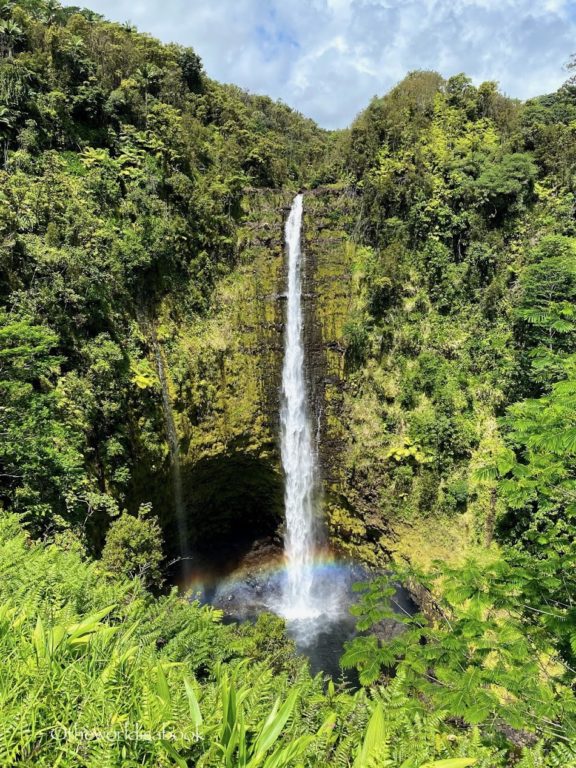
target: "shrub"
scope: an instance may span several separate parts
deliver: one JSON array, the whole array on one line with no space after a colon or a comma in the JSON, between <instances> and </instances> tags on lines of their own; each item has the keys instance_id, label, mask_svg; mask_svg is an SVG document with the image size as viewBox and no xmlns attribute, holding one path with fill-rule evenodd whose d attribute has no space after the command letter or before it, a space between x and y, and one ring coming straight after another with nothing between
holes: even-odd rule
<instances>
[{"instance_id":1,"label":"shrub","mask_svg":"<svg viewBox=\"0 0 576 768\"><path fill-rule=\"evenodd\" d=\"M158 586L162 581L160 567L163 559L161 530L157 518L149 516L150 505L142 505L137 517L125 512L113 522L108 532L102 555L102 562L107 571L116 574L141 578L147 586Z\"/></svg>"}]
</instances>

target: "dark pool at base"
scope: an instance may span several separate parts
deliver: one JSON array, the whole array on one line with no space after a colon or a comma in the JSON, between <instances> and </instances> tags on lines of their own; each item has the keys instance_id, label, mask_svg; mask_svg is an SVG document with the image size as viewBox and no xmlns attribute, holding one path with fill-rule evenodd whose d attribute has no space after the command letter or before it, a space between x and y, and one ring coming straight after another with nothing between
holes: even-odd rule
<instances>
[{"instance_id":1,"label":"dark pool at base","mask_svg":"<svg viewBox=\"0 0 576 768\"><path fill-rule=\"evenodd\" d=\"M344 651L345 642L356 636L355 619L351 617L324 623L310 642L306 643L299 642L298 637L294 638L299 652L308 658L310 665L310 670L313 675L321 672L329 676L334 680L343 679L354 687L358 685L357 674L355 670L344 670L340 667L339 660ZM292 636L290 625L287 626L287 635Z\"/></svg>"},{"instance_id":2,"label":"dark pool at base","mask_svg":"<svg viewBox=\"0 0 576 768\"><path fill-rule=\"evenodd\" d=\"M301 620L286 619L287 633L294 641L298 652L309 659L311 674L323 673L335 680L343 679L352 687L359 686L355 670L342 670L338 662L343 653L345 643L357 635L355 618L350 614L350 608L358 599L358 593L352 588L355 583L368 581L377 575L356 564L322 563L315 566L315 582L325 601L326 611L315 617ZM281 602L286 574L284 570L262 571L236 577L233 575L214 584L203 592L202 601L223 611L225 623L253 621L264 611L282 615ZM406 590L398 584L391 603L395 613L413 615L418 609ZM392 619L386 619L378 626L379 634L385 637L393 637L402 630L402 624Z\"/></svg>"}]
</instances>

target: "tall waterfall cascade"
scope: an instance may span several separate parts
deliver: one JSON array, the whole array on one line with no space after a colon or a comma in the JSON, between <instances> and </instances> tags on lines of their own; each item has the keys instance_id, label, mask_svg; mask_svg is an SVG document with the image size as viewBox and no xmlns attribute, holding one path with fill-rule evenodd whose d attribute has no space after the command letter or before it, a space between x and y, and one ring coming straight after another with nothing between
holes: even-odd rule
<instances>
[{"instance_id":1,"label":"tall waterfall cascade","mask_svg":"<svg viewBox=\"0 0 576 768\"><path fill-rule=\"evenodd\" d=\"M316 484L316 458L308 408L303 333L302 288L302 256L301 237L303 210L303 195L299 194L295 197L285 228L285 238L288 262L288 280L284 359L282 375L281 421L281 455L285 478L285 511L286 519L285 552L287 564L287 575L282 600L281 613L288 619L310 619L322 613L314 577L314 560L316 544L315 506Z\"/></svg>"},{"instance_id":2,"label":"tall waterfall cascade","mask_svg":"<svg viewBox=\"0 0 576 768\"><path fill-rule=\"evenodd\" d=\"M280 411L280 443L284 480L285 524L284 547L284 568L278 568L277 558L272 559L271 567L259 566L257 570L236 572L219 584L210 599L210 603L238 621L253 620L261 611L272 611L286 620L286 628L298 651L309 659L311 671L327 673L335 679L343 674L338 662L346 642L356 635L356 621L349 609L357 599L353 584L370 579L367 569L351 561L341 561L324 546L319 470L317 454L321 434L319 413L314 413L309 396L311 387L307 370L306 338L314 336L305 325L311 313L303 311L305 283L303 276L307 253L302 249L303 194L298 194L294 199L285 226L285 249L287 264L287 287L285 309L284 340ZM403 613L411 611L410 603L397 595L395 599Z\"/></svg>"}]
</instances>

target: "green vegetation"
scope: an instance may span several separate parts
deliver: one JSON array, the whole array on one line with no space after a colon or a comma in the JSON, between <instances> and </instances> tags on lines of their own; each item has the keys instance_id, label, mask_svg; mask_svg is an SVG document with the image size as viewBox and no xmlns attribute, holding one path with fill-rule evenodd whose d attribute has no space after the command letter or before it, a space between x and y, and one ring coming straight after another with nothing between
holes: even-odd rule
<instances>
[{"instance_id":1,"label":"green vegetation","mask_svg":"<svg viewBox=\"0 0 576 768\"><path fill-rule=\"evenodd\" d=\"M408 768L418 768L434 760L470 754L479 758L473 764L488 767L497 751L481 747L477 735L470 739L448 723L445 714L429 715L417 701L407 700L396 685L353 694L311 678L290 644L269 623L281 621L264 616L253 626L222 626L219 612L180 599L175 592L158 600L149 596L138 579L109 578L97 562L84 562L81 545L69 537L51 545L30 542L14 516L4 514L0 519L0 565L1 579L0 644L4 667L0 679L0 710L2 714L0 757L1 765L68 766L197 766L282 768L299 764L367 767L391 759ZM461 760L449 765L465 767L473 762Z\"/></svg>"},{"instance_id":2,"label":"green vegetation","mask_svg":"<svg viewBox=\"0 0 576 768\"><path fill-rule=\"evenodd\" d=\"M503 734L518 747L541 740L528 764L574 765L574 719L574 577L574 357L574 226L572 217L575 139L571 131L573 87L570 83L553 95L524 104L505 100L490 83L476 88L462 75L444 82L433 73L412 73L386 97L374 101L351 129L348 162L363 191L364 207L356 258L357 286L355 313L347 328L351 438L346 462L364 475L365 493L380 493L380 546L396 555L399 579L411 584L421 599L425 614L405 618L406 631L390 643L381 643L373 633L356 639L348 647L342 663L359 668L362 683L370 686L394 669L396 683L406 694L479 728L484 738ZM386 580L368 585L358 610L361 629L370 630L387 614L393 590ZM362 440L368 425L377 425L378 439ZM550 143L551 133L562 134L561 144Z\"/></svg>"},{"instance_id":3,"label":"green vegetation","mask_svg":"<svg viewBox=\"0 0 576 768\"><path fill-rule=\"evenodd\" d=\"M576 230L574 215L576 94L574 83L525 104L503 97L492 82L475 87L463 74L446 80L431 72L412 72L390 93L373 101L348 131L329 134L285 106L209 80L194 50L160 42L90 12L45 0L0 0L0 627L0 766L348 766L538 768L575 765L576 565ZM336 548L380 568L394 561L397 575L367 584L357 612L363 634L348 646L342 664L359 669L361 691L311 677L276 617L262 616L254 625L225 626L219 613L163 590L176 542L170 450L180 452L184 498L194 545L210 550L216 537L273 535L279 528L282 492L275 433L282 337L282 211L299 187L306 187L307 294L316 296L307 322L314 406L318 413L329 532ZM390 578L411 584L422 611L404 620L404 634L383 642L378 622L390 612Z\"/></svg>"},{"instance_id":4,"label":"green vegetation","mask_svg":"<svg viewBox=\"0 0 576 768\"><path fill-rule=\"evenodd\" d=\"M157 519L147 517L148 508L140 508L137 518L125 512L111 524L102 553L102 566L112 573L125 575L131 578L138 577L142 579L146 585L155 586L162 584L161 567L163 558L162 549L162 534Z\"/></svg>"},{"instance_id":5,"label":"green vegetation","mask_svg":"<svg viewBox=\"0 0 576 768\"><path fill-rule=\"evenodd\" d=\"M350 528L355 528L354 505L346 502L359 491L366 497L379 497L379 536L374 543L404 556L410 549L410 529L415 550L419 547L417 528L430 531L424 540L445 539L436 546L436 556L450 556L455 534L466 548L492 541L495 527L506 526L506 505L493 480L476 472L504 449L508 427L498 422L508 406L524 398L544 396L554 383L566 377L567 356L574 352L574 234L572 199L574 138L565 124L572 120L570 84L554 95L523 104L503 98L491 83L476 88L461 75L444 82L435 73L413 72L387 96L375 100L353 125L348 140L348 164L362 190L363 204L356 237L355 302L347 328L349 438L345 465L348 478L360 477L362 484L345 481L339 504L348 511ZM561 146L549 144L550 122L562 136Z\"/></svg>"},{"instance_id":6,"label":"green vegetation","mask_svg":"<svg viewBox=\"0 0 576 768\"><path fill-rule=\"evenodd\" d=\"M324 153L324 133L310 121L276 103L208 80L194 51L177 46L166 46L127 27L108 23L91 12L40 1L0 4L0 17L18 29L18 36L4 32L5 52L0 58L0 93L3 159L0 175L0 279L2 352L1 385L5 404L1 466L3 503L25 515L37 534L74 526L94 553L101 550L105 529L122 508L134 512L151 498L151 487L158 486L160 498L168 496L168 456L155 354L155 326L172 315L182 327L208 312L214 286L238 264L240 225L245 215L242 198L246 188L296 185L317 168ZM167 512L158 510L165 524Z\"/></svg>"}]
</instances>

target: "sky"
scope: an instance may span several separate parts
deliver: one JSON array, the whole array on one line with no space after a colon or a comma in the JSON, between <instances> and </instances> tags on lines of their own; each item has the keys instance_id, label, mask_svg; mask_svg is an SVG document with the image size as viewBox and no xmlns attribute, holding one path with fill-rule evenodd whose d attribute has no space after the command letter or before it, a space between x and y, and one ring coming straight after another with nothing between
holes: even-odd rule
<instances>
[{"instance_id":1,"label":"sky","mask_svg":"<svg viewBox=\"0 0 576 768\"><path fill-rule=\"evenodd\" d=\"M176 42L193 47L202 59L208 76L281 100L328 128L347 127L374 95L382 95L410 71L431 68L446 76L464 72L477 84L485 80L496 80L505 94L524 99L555 90L568 77L564 67L572 53L576 53L576 0L83 0L65 1L69 5L85 5L113 20L131 23L165 42Z\"/></svg>"}]
</instances>

